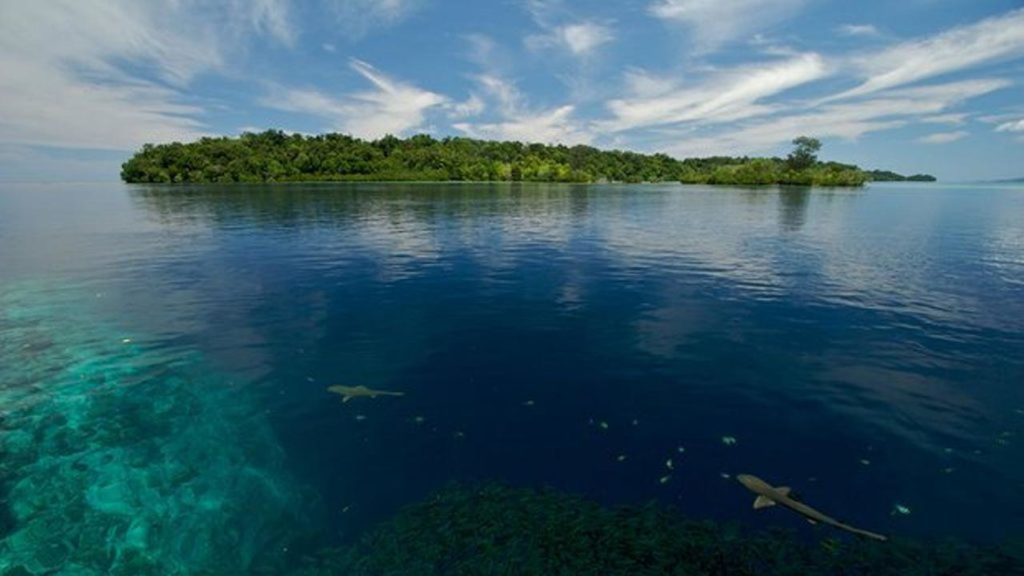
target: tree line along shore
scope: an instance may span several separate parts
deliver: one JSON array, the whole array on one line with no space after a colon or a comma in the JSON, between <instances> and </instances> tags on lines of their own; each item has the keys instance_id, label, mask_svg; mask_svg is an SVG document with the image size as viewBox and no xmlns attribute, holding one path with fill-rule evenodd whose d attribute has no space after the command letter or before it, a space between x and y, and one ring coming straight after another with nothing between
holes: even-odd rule
<instances>
[{"instance_id":1,"label":"tree line along shore","mask_svg":"<svg viewBox=\"0 0 1024 576\"><path fill-rule=\"evenodd\" d=\"M691 184L861 186L869 181L935 180L929 175L904 176L888 171L865 171L853 165L818 160L819 140L802 136L793 140L794 150L785 158L771 157L763 158L719 156L678 160L665 154L644 154L617 150L607 151L584 145L571 146L505 141L488 141L458 137L438 139L422 134L403 139L391 136L369 141L335 133L312 136L269 130L259 133L246 132L237 137L206 137L190 143L146 144L122 165L121 178L127 183L187 183L361 181L514 181L537 182L679 182Z\"/></svg>"}]
</instances>

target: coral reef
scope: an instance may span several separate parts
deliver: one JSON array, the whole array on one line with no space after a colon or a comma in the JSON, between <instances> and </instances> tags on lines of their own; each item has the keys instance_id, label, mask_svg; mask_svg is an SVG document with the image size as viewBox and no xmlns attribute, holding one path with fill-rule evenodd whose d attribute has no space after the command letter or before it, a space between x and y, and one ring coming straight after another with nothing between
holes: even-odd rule
<instances>
[{"instance_id":1,"label":"coral reef","mask_svg":"<svg viewBox=\"0 0 1024 576\"><path fill-rule=\"evenodd\" d=\"M246 574L284 562L287 545L306 525L307 500L283 468L283 454L257 405L245 389L227 385L192 350L141 346L85 311L80 299L39 286L0 286L0 408L0 575L46 574L107 575Z\"/></svg>"},{"instance_id":2,"label":"coral reef","mask_svg":"<svg viewBox=\"0 0 1024 576\"><path fill-rule=\"evenodd\" d=\"M489 485L480 487L450 487L426 501L407 508L351 546L325 551L291 576L452 575L728 575L732 576L799 575L1003 575L1024 573L1024 543L994 547L978 547L952 541L927 543L897 540L885 543L830 537L812 544L784 531L749 532L732 525L688 520L671 510L654 505L638 508L611 509L571 495Z\"/></svg>"}]
</instances>

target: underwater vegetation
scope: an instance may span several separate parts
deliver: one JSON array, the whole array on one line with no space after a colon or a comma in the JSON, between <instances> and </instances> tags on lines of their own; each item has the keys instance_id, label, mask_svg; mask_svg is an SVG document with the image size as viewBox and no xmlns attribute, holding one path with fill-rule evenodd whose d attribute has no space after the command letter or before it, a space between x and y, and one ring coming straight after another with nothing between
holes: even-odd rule
<instances>
[{"instance_id":1,"label":"underwater vegetation","mask_svg":"<svg viewBox=\"0 0 1024 576\"><path fill-rule=\"evenodd\" d=\"M886 543L828 535L815 542L803 541L790 532L775 530L755 532L729 524L687 519L668 507L655 506L609 508L576 496L551 490L518 489L495 485L449 487L423 502L408 507L350 546L324 551L290 576L463 575L728 575L732 576L799 575L1001 575L1024 574L1024 541L983 548L954 541L919 542L896 539Z\"/></svg>"},{"instance_id":2,"label":"underwater vegetation","mask_svg":"<svg viewBox=\"0 0 1024 576\"><path fill-rule=\"evenodd\" d=\"M46 286L7 286L0 290L0 355L7 367L0 367L0 576L23 576L39 574L108 575L249 574L256 567L278 561L291 541L307 526L304 512L314 500L297 488L283 468L283 452L246 392L223 382L192 351L154 357L137 343L83 311L80 298L56 294Z\"/></svg>"}]
</instances>

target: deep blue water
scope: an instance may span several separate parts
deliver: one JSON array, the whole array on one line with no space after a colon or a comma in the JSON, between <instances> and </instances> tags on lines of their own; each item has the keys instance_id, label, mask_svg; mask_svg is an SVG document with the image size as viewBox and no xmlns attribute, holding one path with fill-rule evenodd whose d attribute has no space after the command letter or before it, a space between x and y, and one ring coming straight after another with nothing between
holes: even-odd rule
<instances>
[{"instance_id":1,"label":"deep blue water","mask_svg":"<svg viewBox=\"0 0 1024 576\"><path fill-rule=\"evenodd\" d=\"M117 551L143 550L162 562L179 561L182 573L199 566L245 567L252 556L289 540L292 531L312 532L322 540L339 544L452 481L497 480L517 486L551 486L615 504L662 500L690 515L817 533L789 512L751 510L752 496L732 478L746 472L798 490L806 502L853 524L889 535L994 541L1024 529L1024 188L879 184L860 191L704 188L673 185L334 185L258 187L158 187L2 184L0 188L0 491L0 566L72 564L90 537ZM405 392L405 396L342 401L325 390L334 383ZM55 523L63 527L60 543L45 534Z\"/></svg>"}]
</instances>

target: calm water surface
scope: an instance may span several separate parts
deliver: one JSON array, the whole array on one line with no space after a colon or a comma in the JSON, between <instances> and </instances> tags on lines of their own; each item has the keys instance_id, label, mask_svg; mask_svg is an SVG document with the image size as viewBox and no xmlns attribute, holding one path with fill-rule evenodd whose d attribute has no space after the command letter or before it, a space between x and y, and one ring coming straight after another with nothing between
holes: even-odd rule
<instances>
[{"instance_id":1,"label":"calm water surface","mask_svg":"<svg viewBox=\"0 0 1024 576\"><path fill-rule=\"evenodd\" d=\"M731 477L746 472L798 489L806 501L855 525L892 535L993 541L1024 530L1024 188L877 184L861 191L717 189L679 186L351 185L256 187L156 187L3 184L0 192L0 568L88 570L146 555L180 571L246 569L260 554L297 555L296 533L327 543L349 542L374 524L452 481L497 480L517 486L552 486L612 504L662 500L690 515L818 533L787 511L752 512L750 494ZM338 383L405 392L405 396L342 401L325 388ZM105 551L102 562L87 555L89 547Z\"/></svg>"}]
</instances>

